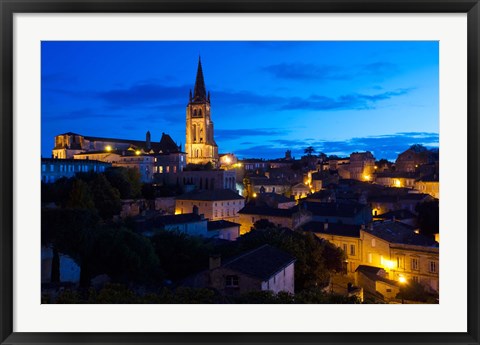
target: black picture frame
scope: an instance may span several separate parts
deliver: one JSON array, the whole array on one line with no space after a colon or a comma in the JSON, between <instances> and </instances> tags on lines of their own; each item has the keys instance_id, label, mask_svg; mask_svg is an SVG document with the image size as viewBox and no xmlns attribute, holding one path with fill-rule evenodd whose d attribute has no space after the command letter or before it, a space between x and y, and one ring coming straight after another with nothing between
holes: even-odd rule
<instances>
[{"instance_id":1,"label":"black picture frame","mask_svg":"<svg viewBox=\"0 0 480 345\"><path fill-rule=\"evenodd\" d=\"M303 0L299 1L285 0L235 0L231 1L217 0L184 1L180 0L125 0L121 1L99 0L35 0L27 1L0 0L1 36L0 44L1 82L0 88L1 118L0 192L1 198L0 221L0 340L2 344L164 344L234 343L239 344L307 343L358 344L387 343L405 344L479 344L479 233L478 199L479 195L479 114L480 82L479 59L480 5L478 0L411 0L397 1L375 0ZM13 326L13 197L13 182L15 175L13 167L13 17L15 13L155 13L193 12L200 13L252 12L263 13L314 13L467 13L468 23L468 159L468 254L468 311L467 332L463 333L13 333Z\"/></svg>"}]
</instances>

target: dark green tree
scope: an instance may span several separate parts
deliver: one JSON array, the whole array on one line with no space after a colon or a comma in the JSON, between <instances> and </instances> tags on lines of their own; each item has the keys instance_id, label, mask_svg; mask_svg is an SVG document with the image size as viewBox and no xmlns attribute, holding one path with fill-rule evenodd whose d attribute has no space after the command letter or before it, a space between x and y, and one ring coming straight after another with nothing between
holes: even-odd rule
<instances>
[{"instance_id":1,"label":"dark green tree","mask_svg":"<svg viewBox=\"0 0 480 345\"><path fill-rule=\"evenodd\" d=\"M137 198L141 196L141 183L140 174L137 169L131 169L120 167L113 167L105 170L105 176L112 186L118 190L120 194L120 199L132 199Z\"/></svg>"},{"instance_id":2,"label":"dark green tree","mask_svg":"<svg viewBox=\"0 0 480 345\"><path fill-rule=\"evenodd\" d=\"M80 179L74 177L71 187L69 195L66 203L66 207L70 208L91 209L95 209L95 204L93 199L93 195L87 183Z\"/></svg>"},{"instance_id":3,"label":"dark green tree","mask_svg":"<svg viewBox=\"0 0 480 345\"><path fill-rule=\"evenodd\" d=\"M244 252L258 247L264 244L269 244L289 253L297 259L295 266L295 287L297 291L313 287L319 287L327 286L329 281L330 273L325 263L324 243L320 240L310 233L304 234L285 228L279 228L267 221L260 221L255 223L253 230L237 239L236 244L240 252Z\"/></svg>"},{"instance_id":4,"label":"dark green tree","mask_svg":"<svg viewBox=\"0 0 480 345\"><path fill-rule=\"evenodd\" d=\"M312 155L315 151L315 149L311 146L307 147L305 150L304 148L304 153L308 156L312 156Z\"/></svg>"},{"instance_id":5,"label":"dark green tree","mask_svg":"<svg viewBox=\"0 0 480 345\"><path fill-rule=\"evenodd\" d=\"M98 211L100 216L105 220L109 220L115 215L119 214L121 210L121 205L120 194L118 190L112 186L103 174L97 174L94 178L89 185L93 195L95 206Z\"/></svg>"}]
</instances>

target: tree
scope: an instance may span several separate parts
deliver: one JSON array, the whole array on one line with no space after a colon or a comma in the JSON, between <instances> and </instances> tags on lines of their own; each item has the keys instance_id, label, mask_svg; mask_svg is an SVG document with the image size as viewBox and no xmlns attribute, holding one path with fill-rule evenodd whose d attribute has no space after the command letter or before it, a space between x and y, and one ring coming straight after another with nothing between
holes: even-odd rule
<instances>
[{"instance_id":1,"label":"tree","mask_svg":"<svg viewBox=\"0 0 480 345\"><path fill-rule=\"evenodd\" d=\"M52 248L55 260L52 263L52 282L59 282L59 262L58 253L62 253L69 256L80 266L81 272L81 282L85 283L82 279L85 275L89 276L89 263L87 259L91 253L92 244L94 241L94 235L97 229L99 220L97 214L94 210L84 209L42 209L41 214L41 239L42 245Z\"/></svg>"},{"instance_id":2,"label":"tree","mask_svg":"<svg viewBox=\"0 0 480 345\"><path fill-rule=\"evenodd\" d=\"M330 274L325 262L326 251L324 251L325 244L320 240L310 233L304 234L285 228L280 228L267 221L259 221L254 224L254 229L238 238L236 242L239 251L243 252L257 248L264 244L269 244L289 253L297 259L295 266L295 287L298 292L308 288L317 287L323 287L328 285ZM344 261L340 261L337 265L330 263L331 267L336 267ZM335 262L335 257L330 259Z\"/></svg>"},{"instance_id":3,"label":"tree","mask_svg":"<svg viewBox=\"0 0 480 345\"><path fill-rule=\"evenodd\" d=\"M310 158L315 151L315 150L312 146L310 146L308 147L304 150L305 155L306 153Z\"/></svg>"},{"instance_id":4,"label":"tree","mask_svg":"<svg viewBox=\"0 0 480 345\"><path fill-rule=\"evenodd\" d=\"M208 240L198 237L190 236L182 232L159 230L152 236L151 241L156 254L158 256L161 267L165 272L167 278L172 280L177 281L204 268L208 263L209 256L214 247L209 244Z\"/></svg>"},{"instance_id":5,"label":"tree","mask_svg":"<svg viewBox=\"0 0 480 345\"><path fill-rule=\"evenodd\" d=\"M71 187L67 202L66 203L66 207L71 208L90 209L94 209L95 205L92 193L87 183L78 178L74 178Z\"/></svg>"},{"instance_id":6,"label":"tree","mask_svg":"<svg viewBox=\"0 0 480 345\"><path fill-rule=\"evenodd\" d=\"M139 171L136 169L131 169L120 167L115 167L105 170L105 176L110 184L119 191L121 199L131 199L136 198L141 196L141 180Z\"/></svg>"},{"instance_id":7,"label":"tree","mask_svg":"<svg viewBox=\"0 0 480 345\"><path fill-rule=\"evenodd\" d=\"M90 188L92 191L95 206L98 211L100 216L105 220L111 219L115 215L119 214L121 210L120 194L118 190L112 186L103 174L97 174L95 178L90 182Z\"/></svg>"},{"instance_id":8,"label":"tree","mask_svg":"<svg viewBox=\"0 0 480 345\"><path fill-rule=\"evenodd\" d=\"M151 242L145 237L123 228L102 227L97 233L93 245L91 254L88 258L91 264L91 270L92 276L103 274L108 274L113 281L119 283L157 283L163 279L163 274L160 269L159 262Z\"/></svg>"}]
</instances>

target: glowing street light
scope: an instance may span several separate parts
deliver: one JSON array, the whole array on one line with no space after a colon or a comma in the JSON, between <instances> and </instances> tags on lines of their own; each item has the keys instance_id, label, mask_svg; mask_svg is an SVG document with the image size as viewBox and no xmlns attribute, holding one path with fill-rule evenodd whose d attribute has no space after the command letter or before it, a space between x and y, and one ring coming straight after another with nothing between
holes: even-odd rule
<instances>
[{"instance_id":1,"label":"glowing street light","mask_svg":"<svg viewBox=\"0 0 480 345\"><path fill-rule=\"evenodd\" d=\"M106 145L108 146L105 146L105 149L107 152L111 152L112 151L112 147L110 145Z\"/></svg>"}]
</instances>

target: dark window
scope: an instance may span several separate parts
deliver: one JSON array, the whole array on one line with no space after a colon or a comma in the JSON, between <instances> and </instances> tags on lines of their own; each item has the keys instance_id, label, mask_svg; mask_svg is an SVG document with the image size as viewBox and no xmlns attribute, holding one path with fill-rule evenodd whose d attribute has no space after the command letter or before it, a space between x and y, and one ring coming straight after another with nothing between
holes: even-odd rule
<instances>
[{"instance_id":1,"label":"dark window","mask_svg":"<svg viewBox=\"0 0 480 345\"><path fill-rule=\"evenodd\" d=\"M239 277L235 275L229 275L231 276L226 276L225 286L228 288L235 288L239 286Z\"/></svg>"}]
</instances>

